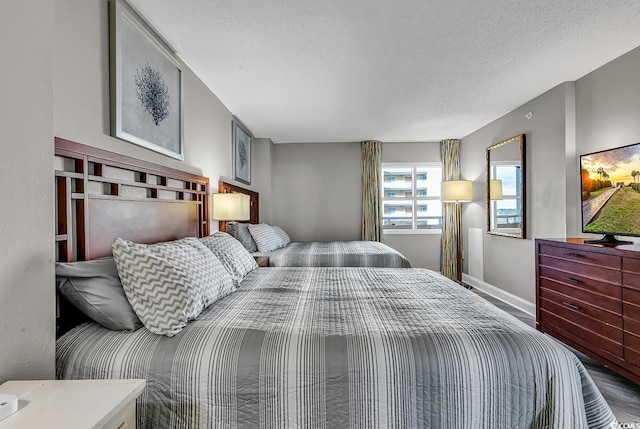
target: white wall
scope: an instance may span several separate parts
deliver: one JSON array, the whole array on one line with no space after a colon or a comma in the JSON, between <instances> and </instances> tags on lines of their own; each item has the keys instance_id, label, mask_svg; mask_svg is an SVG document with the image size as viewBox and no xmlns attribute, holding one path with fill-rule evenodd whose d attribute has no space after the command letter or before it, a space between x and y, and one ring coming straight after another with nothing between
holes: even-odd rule
<instances>
[{"instance_id":1,"label":"white wall","mask_svg":"<svg viewBox=\"0 0 640 429\"><path fill-rule=\"evenodd\" d=\"M285 229L294 241L314 241L359 240L361 236L361 143L305 143L301 144L273 144L272 191L271 221Z\"/></svg>"},{"instance_id":2,"label":"white wall","mask_svg":"<svg viewBox=\"0 0 640 429\"><path fill-rule=\"evenodd\" d=\"M441 234L401 234L385 233L384 238L384 243L397 250L406 256L414 268L427 268L436 271L440 271L440 246ZM404 162L440 162L440 142L384 142L382 146L382 157L383 163Z\"/></svg>"},{"instance_id":3,"label":"white wall","mask_svg":"<svg viewBox=\"0 0 640 429\"><path fill-rule=\"evenodd\" d=\"M463 205L463 243L468 238L468 228L480 228L486 231L486 148L501 141L519 134L526 134L526 176L527 228L525 240L484 234L484 281L531 302L535 301L535 275L534 238L566 236L566 186L565 113L566 93L572 91L573 84L562 84L462 139L461 146L461 165L462 175L465 179L474 181L474 202ZM524 118L527 112L533 112L532 120ZM467 248L463 245L466 261L468 257ZM468 272L466 263L464 271Z\"/></svg>"},{"instance_id":4,"label":"white wall","mask_svg":"<svg viewBox=\"0 0 640 429\"><path fill-rule=\"evenodd\" d=\"M55 321L53 256L54 252L53 123L52 42L54 1L50 0L34 2L19 0L3 1L0 17L0 55L3 61L0 83L0 128L2 132L2 156L0 160L0 240L1 249L0 267L0 383L10 379L54 378Z\"/></svg>"}]
</instances>

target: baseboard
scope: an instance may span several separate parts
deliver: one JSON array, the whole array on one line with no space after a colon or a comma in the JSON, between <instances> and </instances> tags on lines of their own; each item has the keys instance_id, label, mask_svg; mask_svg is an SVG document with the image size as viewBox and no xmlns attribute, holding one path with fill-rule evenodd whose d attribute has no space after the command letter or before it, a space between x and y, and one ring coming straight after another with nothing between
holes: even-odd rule
<instances>
[{"instance_id":1,"label":"baseboard","mask_svg":"<svg viewBox=\"0 0 640 429\"><path fill-rule=\"evenodd\" d=\"M503 290L492 285L463 273L462 278L463 282L479 290L528 314L535 318L536 315L536 309L535 304Z\"/></svg>"}]
</instances>

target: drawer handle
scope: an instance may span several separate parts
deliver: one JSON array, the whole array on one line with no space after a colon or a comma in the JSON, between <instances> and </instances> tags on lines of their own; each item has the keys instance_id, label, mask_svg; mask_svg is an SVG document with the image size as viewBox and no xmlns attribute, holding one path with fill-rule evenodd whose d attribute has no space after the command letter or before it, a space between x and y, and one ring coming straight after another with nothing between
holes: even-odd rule
<instances>
[{"instance_id":1,"label":"drawer handle","mask_svg":"<svg viewBox=\"0 0 640 429\"><path fill-rule=\"evenodd\" d=\"M563 256L578 257L576 258L584 257L584 255L576 253L570 252L568 253L563 253Z\"/></svg>"},{"instance_id":2,"label":"drawer handle","mask_svg":"<svg viewBox=\"0 0 640 429\"><path fill-rule=\"evenodd\" d=\"M573 304L567 302L563 302L563 305L574 310L580 311L580 307Z\"/></svg>"},{"instance_id":3,"label":"drawer handle","mask_svg":"<svg viewBox=\"0 0 640 429\"><path fill-rule=\"evenodd\" d=\"M569 277L565 277L564 280L565 280L572 283L578 284L582 283L582 281L574 278Z\"/></svg>"}]
</instances>

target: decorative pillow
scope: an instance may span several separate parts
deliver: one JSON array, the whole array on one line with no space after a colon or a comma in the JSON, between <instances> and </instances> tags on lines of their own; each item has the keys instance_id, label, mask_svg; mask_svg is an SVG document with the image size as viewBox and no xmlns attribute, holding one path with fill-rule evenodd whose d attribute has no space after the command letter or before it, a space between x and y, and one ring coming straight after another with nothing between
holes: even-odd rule
<instances>
[{"instance_id":1,"label":"decorative pillow","mask_svg":"<svg viewBox=\"0 0 640 429\"><path fill-rule=\"evenodd\" d=\"M281 239L284 244L282 245L284 246L288 245L291 241L290 237L289 236L281 227L274 225L272 227Z\"/></svg>"},{"instance_id":2,"label":"decorative pillow","mask_svg":"<svg viewBox=\"0 0 640 429\"><path fill-rule=\"evenodd\" d=\"M233 279L236 286L241 282L245 275L246 275L258 266L254 258L240 242L227 233L221 232L217 232L212 235L200 239L201 242L214 253L216 257L220 260Z\"/></svg>"},{"instance_id":3,"label":"decorative pillow","mask_svg":"<svg viewBox=\"0 0 640 429\"><path fill-rule=\"evenodd\" d=\"M112 257L93 260L56 264L56 279L60 293L70 302L91 319L111 330L135 330L143 326L127 299L117 271L116 263Z\"/></svg>"},{"instance_id":4,"label":"decorative pillow","mask_svg":"<svg viewBox=\"0 0 640 429\"><path fill-rule=\"evenodd\" d=\"M196 318L202 310L215 301L231 293L235 288L232 279L221 263L210 250L196 238L186 238L180 240L149 245L139 244L127 240L117 239L112 244L113 254L126 295L134 310L146 328L153 333L174 337L191 320Z\"/></svg>"},{"instance_id":5,"label":"decorative pillow","mask_svg":"<svg viewBox=\"0 0 640 429\"><path fill-rule=\"evenodd\" d=\"M233 237L237 240L250 252L256 252L258 249L256 244L248 228L249 224L247 223L227 222L227 232ZM231 230L228 228L231 224Z\"/></svg>"},{"instance_id":6,"label":"decorative pillow","mask_svg":"<svg viewBox=\"0 0 640 429\"><path fill-rule=\"evenodd\" d=\"M280 248L284 246L284 243L282 239L276 232L272 226L267 224L249 224L248 228L257 246L259 252L269 252Z\"/></svg>"}]
</instances>

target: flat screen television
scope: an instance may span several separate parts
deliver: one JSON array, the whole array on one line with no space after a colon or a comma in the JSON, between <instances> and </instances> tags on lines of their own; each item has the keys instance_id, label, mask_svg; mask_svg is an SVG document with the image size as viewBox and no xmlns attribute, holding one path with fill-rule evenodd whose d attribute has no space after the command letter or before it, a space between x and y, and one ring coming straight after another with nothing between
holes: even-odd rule
<instances>
[{"instance_id":1,"label":"flat screen television","mask_svg":"<svg viewBox=\"0 0 640 429\"><path fill-rule=\"evenodd\" d=\"M640 236L640 143L596 152L580 156L582 215L582 233L605 234L601 239L589 241L593 243L613 243L617 244L626 243L617 240L614 236Z\"/></svg>"}]
</instances>

